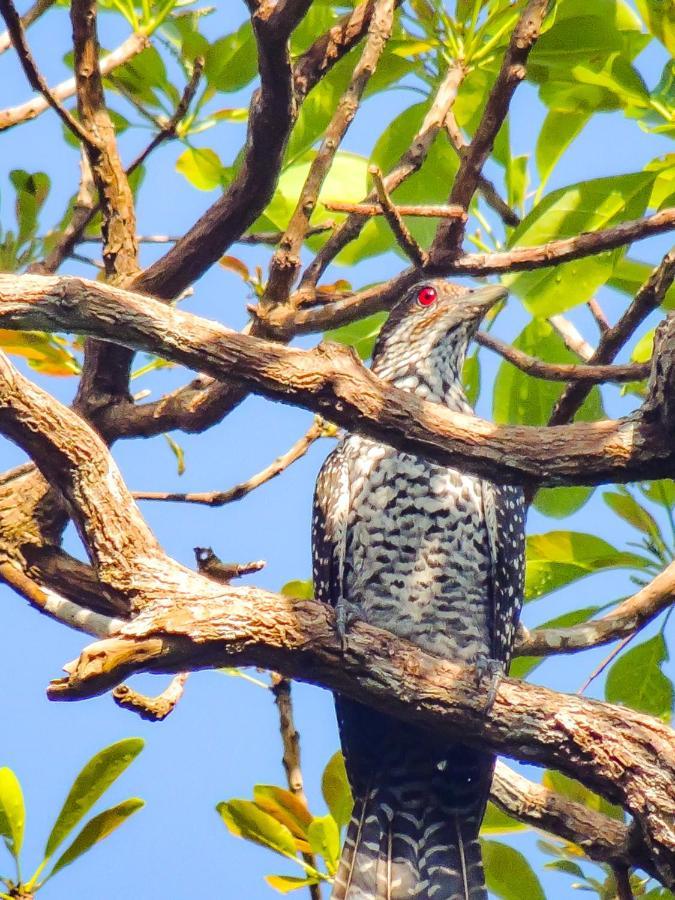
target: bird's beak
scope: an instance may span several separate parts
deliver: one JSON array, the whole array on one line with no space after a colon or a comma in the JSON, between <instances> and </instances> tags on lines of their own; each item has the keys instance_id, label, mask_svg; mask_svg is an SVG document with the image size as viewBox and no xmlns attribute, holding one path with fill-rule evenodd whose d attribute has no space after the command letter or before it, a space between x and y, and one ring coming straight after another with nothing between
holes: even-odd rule
<instances>
[{"instance_id":1,"label":"bird's beak","mask_svg":"<svg viewBox=\"0 0 675 900\"><path fill-rule=\"evenodd\" d=\"M477 312L480 311L483 315L499 301L505 299L508 295L508 290L500 285L489 285L473 291L467 298L468 304L477 306Z\"/></svg>"}]
</instances>

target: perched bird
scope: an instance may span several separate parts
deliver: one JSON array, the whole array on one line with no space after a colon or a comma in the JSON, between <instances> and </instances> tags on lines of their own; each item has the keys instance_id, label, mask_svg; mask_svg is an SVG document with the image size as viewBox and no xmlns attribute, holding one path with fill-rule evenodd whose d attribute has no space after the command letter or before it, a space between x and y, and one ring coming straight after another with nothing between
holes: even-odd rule
<instances>
[{"instance_id":1,"label":"perched bird","mask_svg":"<svg viewBox=\"0 0 675 900\"><path fill-rule=\"evenodd\" d=\"M508 666L522 600L524 565L524 500L520 487L500 485L352 433L327 458L317 480L313 513L313 565L316 596L334 607L341 632L356 617L417 644L428 653L464 664ZM335 697L342 744L355 804L332 894L333 900L479 900L487 897L478 840L495 762L491 752L455 743L344 698ZM392 310L373 351L372 371L394 386L463 413L473 412L463 391L461 375L467 347L482 318L507 291L493 286L472 290L437 279L411 288Z\"/></svg>"}]
</instances>

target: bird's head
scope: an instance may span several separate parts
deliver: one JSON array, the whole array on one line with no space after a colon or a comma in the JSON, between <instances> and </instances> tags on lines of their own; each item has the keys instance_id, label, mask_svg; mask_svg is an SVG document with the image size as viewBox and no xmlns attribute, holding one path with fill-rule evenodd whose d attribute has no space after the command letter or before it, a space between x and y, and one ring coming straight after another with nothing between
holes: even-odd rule
<instances>
[{"instance_id":1,"label":"bird's head","mask_svg":"<svg viewBox=\"0 0 675 900\"><path fill-rule=\"evenodd\" d=\"M506 297L507 291L502 286L494 285L478 288L469 288L449 283L441 279L433 279L414 285L393 308L387 321L383 327L373 352L372 369L380 377L421 396L442 401L448 400L448 389L461 383L461 372L468 345L485 315L498 301Z\"/></svg>"}]
</instances>

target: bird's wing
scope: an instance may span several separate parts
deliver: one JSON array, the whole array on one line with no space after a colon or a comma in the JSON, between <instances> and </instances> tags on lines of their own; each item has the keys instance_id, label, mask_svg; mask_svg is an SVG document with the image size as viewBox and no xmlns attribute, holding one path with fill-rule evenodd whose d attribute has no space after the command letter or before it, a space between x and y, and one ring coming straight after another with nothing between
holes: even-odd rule
<instances>
[{"instance_id":1,"label":"bird's wing","mask_svg":"<svg viewBox=\"0 0 675 900\"><path fill-rule=\"evenodd\" d=\"M491 593L492 616L491 657L500 661L508 668L523 598L525 563L525 504L522 488L510 485L498 485L485 481L483 485L483 502L492 562Z\"/></svg>"},{"instance_id":2,"label":"bird's wing","mask_svg":"<svg viewBox=\"0 0 675 900\"><path fill-rule=\"evenodd\" d=\"M327 458L320 471L315 488L312 524L312 547L314 590L316 599L336 607L344 600L344 571L349 499L349 475L346 457L343 446L339 445Z\"/></svg>"}]
</instances>

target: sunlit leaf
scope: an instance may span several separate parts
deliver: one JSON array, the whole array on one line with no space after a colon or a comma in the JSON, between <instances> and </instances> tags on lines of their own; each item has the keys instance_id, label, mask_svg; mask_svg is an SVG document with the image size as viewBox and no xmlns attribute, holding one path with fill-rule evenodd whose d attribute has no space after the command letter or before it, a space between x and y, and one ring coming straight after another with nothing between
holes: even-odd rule
<instances>
[{"instance_id":1,"label":"sunlit leaf","mask_svg":"<svg viewBox=\"0 0 675 900\"><path fill-rule=\"evenodd\" d=\"M672 714L674 693L673 684L663 671L663 665L669 658L663 634L657 634L652 638L622 653L609 670L605 686L605 697L609 702L620 703L669 721Z\"/></svg>"},{"instance_id":2,"label":"sunlit leaf","mask_svg":"<svg viewBox=\"0 0 675 900\"><path fill-rule=\"evenodd\" d=\"M500 808L493 803L489 801L481 826L481 836L510 833L525 830L527 826L503 812Z\"/></svg>"},{"instance_id":3,"label":"sunlit leaf","mask_svg":"<svg viewBox=\"0 0 675 900\"><path fill-rule=\"evenodd\" d=\"M502 843L490 840L481 841L487 886L490 892L503 900L546 900L540 882L524 856L514 848Z\"/></svg>"},{"instance_id":4,"label":"sunlit leaf","mask_svg":"<svg viewBox=\"0 0 675 900\"><path fill-rule=\"evenodd\" d=\"M295 580L287 582L281 589L281 594L299 600L312 600L314 596L313 582L310 578L309 580Z\"/></svg>"},{"instance_id":5,"label":"sunlit leaf","mask_svg":"<svg viewBox=\"0 0 675 900\"><path fill-rule=\"evenodd\" d=\"M225 255L220 258L219 263L222 267L237 274L245 281L249 281L251 276L247 265L239 258L229 255Z\"/></svg>"},{"instance_id":6,"label":"sunlit leaf","mask_svg":"<svg viewBox=\"0 0 675 900\"><path fill-rule=\"evenodd\" d=\"M353 347L362 359L369 359L382 326L387 318L387 312L380 312L332 330L328 331L324 334L325 340L345 344Z\"/></svg>"},{"instance_id":7,"label":"sunlit leaf","mask_svg":"<svg viewBox=\"0 0 675 900\"><path fill-rule=\"evenodd\" d=\"M179 476L183 475L186 469L184 449L168 434L164 433L164 437L176 459L177 467L177 473Z\"/></svg>"},{"instance_id":8,"label":"sunlit leaf","mask_svg":"<svg viewBox=\"0 0 675 900\"><path fill-rule=\"evenodd\" d=\"M308 828L308 838L313 853L317 856L322 857L325 861L328 872L332 875L336 872L340 854L340 835L338 825L332 815L314 818Z\"/></svg>"},{"instance_id":9,"label":"sunlit leaf","mask_svg":"<svg viewBox=\"0 0 675 900\"><path fill-rule=\"evenodd\" d=\"M324 769L321 786L324 799L332 816L339 828L346 826L350 819L353 807L353 799L346 771L342 753L338 751L331 758Z\"/></svg>"},{"instance_id":10,"label":"sunlit leaf","mask_svg":"<svg viewBox=\"0 0 675 900\"><path fill-rule=\"evenodd\" d=\"M574 610L543 622L538 627L543 629L548 628L567 628L589 620L601 609L597 606L590 606ZM516 656L510 666L509 673L513 678L525 679L544 659L543 657L527 656Z\"/></svg>"},{"instance_id":11,"label":"sunlit leaf","mask_svg":"<svg viewBox=\"0 0 675 900\"><path fill-rule=\"evenodd\" d=\"M257 74L257 54L255 41L250 23L248 19L237 31L212 43L206 52L204 72L210 87L223 92L233 92L245 87Z\"/></svg>"},{"instance_id":12,"label":"sunlit leaf","mask_svg":"<svg viewBox=\"0 0 675 900\"><path fill-rule=\"evenodd\" d=\"M289 829L272 816L262 810L253 802L243 799L234 799L219 803L216 808L227 827L234 834L266 847L280 854L295 859L297 849L295 840Z\"/></svg>"},{"instance_id":13,"label":"sunlit leaf","mask_svg":"<svg viewBox=\"0 0 675 900\"><path fill-rule=\"evenodd\" d=\"M615 513L638 530L651 537L660 540L660 530L654 518L644 507L640 505L626 489L612 492L606 492L602 495L605 502Z\"/></svg>"},{"instance_id":14,"label":"sunlit leaf","mask_svg":"<svg viewBox=\"0 0 675 900\"><path fill-rule=\"evenodd\" d=\"M73 784L49 836L45 850L45 857L51 857L57 848L102 795L125 770L143 749L144 741L139 738L128 738L112 744L97 753L83 768Z\"/></svg>"},{"instance_id":15,"label":"sunlit leaf","mask_svg":"<svg viewBox=\"0 0 675 900\"><path fill-rule=\"evenodd\" d=\"M297 797L288 790L274 785L255 785L253 795L255 803L263 810L271 815L287 827L294 837L307 845L298 847L302 850L309 849L308 838L308 827L312 821L312 817L305 804Z\"/></svg>"},{"instance_id":16,"label":"sunlit leaf","mask_svg":"<svg viewBox=\"0 0 675 900\"><path fill-rule=\"evenodd\" d=\"M622 807L611 803L587 788L579 782L555 770L546 770L542 777L542 784L549 789L567 798L612 818L622 821L624 820L624 813Z\"/></svg>"},{"instance_id":17,"label":"sunlit leaf","mask_svg":"<svg viewBox=\"0 0 675 900\"><path fill-rule=\"evenodd\" d=\"M25 824L25 806L21 786L15 774L11 769L5 767L0 769L0 833L13 857L18 860L22 848Z\"/></svg>"},{"instance_id":18,"label":"sunlit leaf","mask_svg":"<svg viewBox=\"0 0 675 900\"><path fill-rule=\"evenodd\" d=\"M298 889L321 883L319 878L309 878L280 875L267 875L264 880L273 888L281 894L286 894Z\"/></svg>"},{"instance_id":19,"label":"sunlit leaf","mask_svg":"<svg viewBox=\"0 0 675 900\"><path fill-rule=\"evenodd\" d=\"M176 161L176 170L180 173L195 187L200 190L209 191L218 187L223 183L224 171L218 155L212 150L207 148L187 148Z\"/></svg>"},{"instance_id":20,"label":"sunlit leaf","mask_svg":"<svg viewBox=\"0 0 675 900\"><path fill-rule=\"evenodd\" d=\"M129 817L144 806L144 801L138 798L130 798L96 816L86 824L70 846L57 861L51 873L50 877L82 855L118 828Z\"/></svg>"}]
</instances>

